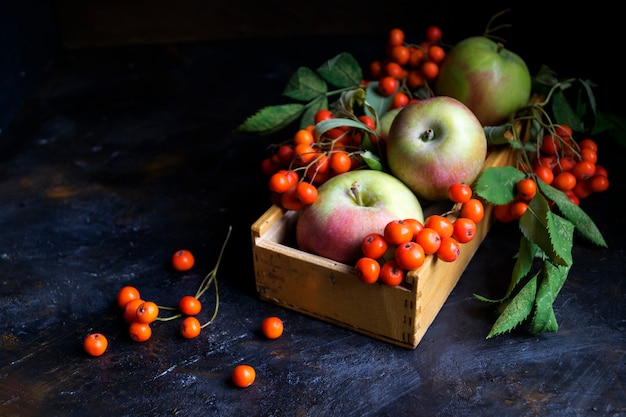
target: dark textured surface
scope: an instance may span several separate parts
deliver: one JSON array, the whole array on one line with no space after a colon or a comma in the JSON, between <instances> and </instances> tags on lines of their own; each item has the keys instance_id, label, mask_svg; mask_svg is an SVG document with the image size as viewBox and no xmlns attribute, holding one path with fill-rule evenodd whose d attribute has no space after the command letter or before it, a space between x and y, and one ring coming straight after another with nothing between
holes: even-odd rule
<instances>
[{"instance_id":1,"label":"dark textured surface","mask_svg":"<svg viewBox=\"0 0 626 417\"><path fill-rule=\"evenodd\" d=\"M153 415L212 416L390 416L409 415L432 416L616 416L626 414L626 309L622 201L624 196L622 149L607 139L600 143L600 159L612 178L610 190L582 202L608 241L609 249L597 248L577 239L572 272L554 305L560 331L535 337L521 332L485 340L494 319L491 307L472 298L474 292L493 297L501 295L507 285L519 236L515 226L496 224L416 350L401 349L260 301L255 293L249 227L268 206L267 184L257 169L266 145L278 139L240 136L231 130L260 106L277 103L287 78L300 65L316 66L343 49L363 59L374 53L362 39L341 38L322 46L314 39L287 40L108 48L63 53L0 141L0 415L13 416ZM214 264L229 224L234 230L219 271L220 303L218 319L196 339L184 340L177 335L178 322L155 323L153 337L143 344L131 341L114 300L118 289L128 284L138 287L144 297L165 305L175 305L180 296L191 293ZM91 331L106 333L110 347L101 358L89 358L81 349L82 338ZM257 368L257 383L245 390L234 388L229 379L233 366L246 362ZM176 273L169 267L170 254L184 246L196 254L197 264L191 272ZM279 340L267 341L258 333L261 320L268 315L279 315L285 321L285 333ZM234 49L240 52L240 59L223 59ZM210 291L204 308L212 308Z\"/></svg>"}]
</instances>

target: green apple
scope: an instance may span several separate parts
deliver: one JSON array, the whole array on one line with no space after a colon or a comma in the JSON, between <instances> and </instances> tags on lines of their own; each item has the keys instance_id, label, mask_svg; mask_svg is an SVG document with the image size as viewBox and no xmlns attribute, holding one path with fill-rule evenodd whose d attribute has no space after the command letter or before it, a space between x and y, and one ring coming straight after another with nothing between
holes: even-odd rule
<instances>
[{"instance_id":1,"label":"green apple","mask_svg":"<svg viewBox=\"0 0 626 417\"><path fill-rule=\"evenodd\" d=\"M380 118L379 122L380 130L380 135L385 141L388 136L389 130L393 121L395 117L403 107L398 107L396 108L390 109L383 114Z\"/></svg>"},{"instance_id":2,"label":"green apple","mask_svg":"<svg viewBox=\"0 0 626 417\"><path fill-rule=\"evenodd\" d=\"M439 201L448 198L448 187L455 182L472 184L480 173L486 157L487 143L483 127L472 111L458 100L445 96L434 96L406 106L396 116L391 126L387 142L387 163L392 174L403 182L422 200Z\"/></svg>"},{"instance_id":3,"label":"green apple","mask_svg":"<svg viewBox=\"0 0 626 417\"><path fill-rule=\"evenodd\" d=\"M366 169L346 172L329 179L318 188L318 197L314 203L306 206L299 211L296 223L296 240L299 249L346 264L353 264L362 256L361 243L366 235L373 232L383 233L385 225L393 220L413 218L424 222L421 204L413 192L399 180L390 174L380 171Z\"/></svg>"},{"instance_id":4,"label":"green apple","mask_svg":"<svg viewBox=\"0 0 626 417\"><path fill-rule=\"evenodd\" d=\"M435 94L456 98L470 108L484 126L495 126L506 122L509 117L528 103L531 95L531 77L528 67L522 58L502 45L484 36L478 36L465 39L453 46L442 62L434 88Z\"/></svg>"}]
</instances>

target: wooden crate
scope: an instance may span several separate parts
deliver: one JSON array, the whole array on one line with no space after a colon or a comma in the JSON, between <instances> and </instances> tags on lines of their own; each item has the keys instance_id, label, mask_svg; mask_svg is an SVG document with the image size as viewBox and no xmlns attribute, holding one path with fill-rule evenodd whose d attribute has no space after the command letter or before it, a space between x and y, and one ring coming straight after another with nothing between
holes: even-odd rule
<instances>
[{"instance_id":1,"label":"wooden crate","mask_svg":"<svg viewBox=\"0 0 626 417\"><path fill-rule=\"evenodd\" d=\"M461 245L461 256L454 262L443 262L432 256L428 256L423 266L407 273L406 281L402 286L392 287L381 284L366 285L357 279L353 265L347 265L297 249L295 241L295 223L298 212L284 210L277 206L272 206L251 226L256 287L260 298L284 307L389 343L413 349L417 346L438 313L489 230L493 220L492 205L485 205L485 219L478 224L476 237L472 241ZM509 147L492 151L486 160L484 167L510 165L514 155ZM424 208L425 215L428 215L428 208Z\"/></svg>"}]
</instances>

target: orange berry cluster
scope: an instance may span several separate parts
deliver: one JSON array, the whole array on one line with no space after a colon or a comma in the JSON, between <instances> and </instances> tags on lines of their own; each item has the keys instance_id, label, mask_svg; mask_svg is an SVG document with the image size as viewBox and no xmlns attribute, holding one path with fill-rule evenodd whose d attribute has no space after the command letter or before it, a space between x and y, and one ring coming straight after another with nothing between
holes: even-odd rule
<instances>
[{"instance_id":1,"label":"orange berry cluster","mask_svg":"<svg viewBox=\"0 0 626 417\"><path fill-rule=\"evenodd\" d=\"M382 60L375 60L370 63L370 76L379 82L378 88L381 94L388 97L393 95L393 102L392 107L401 107L418 98L413 94L416 90L426 87L436 79L439 73L439 66L445 57L446 53L441 43L442 37L442 31L438 26L433 25L426 29L425 40L417 44L406 42L404 30L397 28L391 29L388 37L385 56Z\"/></svg>"},{"instance_id":2,"label":"orange berry cluster","mask_svg":"<svg viewBox=\"0 0 626 417\"><path fill-rule=\"evenodd\" d=\"M457 217L453 218L443 214L434 214L427 217L423 223L416 219L400 219L389 222L385 227L383 233L370 233L363 239L361 247L363 256L355 263L356 276L364 283L371 284L380 281L389 286L397 286L403 282L408 271L420 268L424 263L427 256L432 255L445 262L454 262L461 254L461 244L470 242L476 236L477 224L484 219L484 206L480 200L472 197L472 189L468 184L455 183L450 186L448 195L451 201L455 203Z\"/></svg>"},{"instance_id":3,"label":"orange berry cluster","mask_svg":"<svg viewBox=\"0 0 626 417\"><path fill-rule=\"evenodd\" d=\"M314 134L314 125L298 130L292 138L279 145L275 153L262 161L262 170L269 178L270 199L273 203L289 210L299 210L306 205L314 202L318 197L317 187L332 177L365 166L361 157L361 145L364 135L369 134L372 142L376 142L376 136L368 130L375 131L376 127L373 118L367 115L363 115L356 118L364 125L363 129L351 127L339 127L329 130L317 138ZM325 120L332 119L336 117L330 110L322 109L315 114L315 124Z\"/></svg>"},{"instance_id":4,"label":"orange berry cluster","mask_svg":"<svg viewBox=\"0 0 626 417\"><path fill-rule=\"evenodd\" d=\"M543 136L538 144L538 153L531 163L530 168L522 163L519 168L529 176L516 184L516 197L511 203L494 206L494 217L503 222L509 222L520 218L525 212L530 202L538 190L536 180L540 179L545 183L563 192L574 204L579 205L582 200L595 193L607 190L609 185L608 172L602 165L598 164L598 145L593 139L586 137L578 141L574 140L572 129L566 125L553 125L551 131Z\"/></svg>"}]
</instances>

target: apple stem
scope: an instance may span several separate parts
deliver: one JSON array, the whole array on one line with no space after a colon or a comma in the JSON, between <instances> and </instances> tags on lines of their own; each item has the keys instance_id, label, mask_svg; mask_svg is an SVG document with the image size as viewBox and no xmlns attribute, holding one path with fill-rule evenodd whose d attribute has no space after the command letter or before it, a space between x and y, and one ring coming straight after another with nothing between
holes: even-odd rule
<instances>
[{"instance_id":1,"label":"apple stem","mask_svg":"<svg viewBox=\"0 0 626 417\"><path fill-rule=\"evenodd\" d=\"M363 204L361 196L359 192L359 186L357 182L353 182L350 188L350 189L357 204L357 205L362 206Z\"/></svg>"},{"instance_id":2,"label":"apple stem","mask_svg":"<svg viewBox=\"0 0 626 417\"><path fill-rule=\"evenodd\" d=\"M424 141L430 141L434 139L435 134L433 129L429 128L420 135L420 139Z\"/></svg>"},{"instance_id":3,"label":"apple stem","mask_svg":"<svg viewBox=\"0 0 626 417\"><path fill-rule=\"evenodd\" d=\"M501 50L504 49L504 44L500 42L497 42L497 51L495 52L500 53Z\"/></svg>"}]
</instances>

